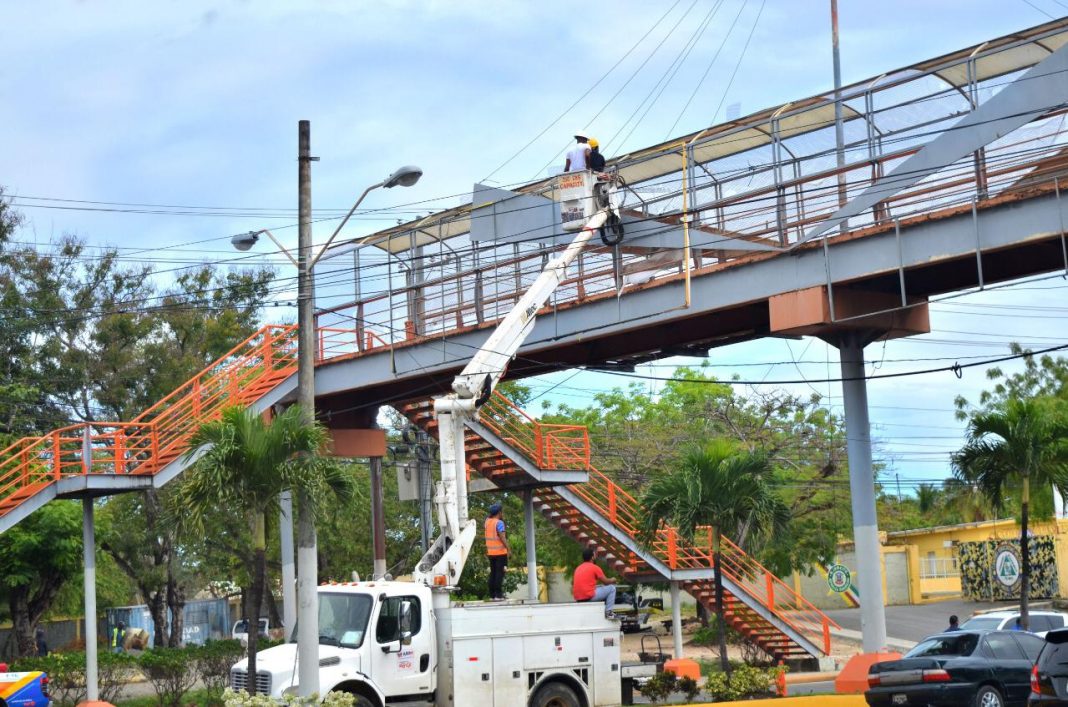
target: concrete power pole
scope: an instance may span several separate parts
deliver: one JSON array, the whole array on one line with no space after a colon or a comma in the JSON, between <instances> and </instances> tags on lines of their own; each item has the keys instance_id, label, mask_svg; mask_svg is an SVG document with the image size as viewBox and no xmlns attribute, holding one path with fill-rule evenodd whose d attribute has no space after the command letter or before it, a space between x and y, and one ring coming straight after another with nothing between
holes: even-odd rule
<instances>
[{"instance_id":1,"label":"concrete power pole","mask_svg":"<svg viewBox=\"0 0 1068 707\"><path fill-rule=\"evenodd\" d=\"M312 423L315 419L314 363L315 355L314 286L311 272L312 250L311 162L317 159L310 156L310 122L302 119L298 126L298 362L298 402L307 420ZM318 580L316 531L310 500L304 490L297 489L297 573L298 679L300 696L308 696L319 692L318 617L317 584Z\"/></svg>"}]
</instances>

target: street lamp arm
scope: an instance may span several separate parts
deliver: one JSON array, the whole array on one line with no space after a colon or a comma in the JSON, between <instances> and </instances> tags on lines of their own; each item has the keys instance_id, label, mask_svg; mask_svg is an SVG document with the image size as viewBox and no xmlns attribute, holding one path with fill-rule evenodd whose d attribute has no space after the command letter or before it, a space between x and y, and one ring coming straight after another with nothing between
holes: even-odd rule
<instances>
[{"instance_id":1,"label":"street lamp arm","mask_svg":"<svg viewBox=\"0 0 1068 707\"><path fill-rule=\"evenodd\" d=\"M272 232L267 229L262 229L258 232L266 234L279 249L291 262L295 266L299 267L297 261L285 246L274 236Z\"/></svg>"},{"instance_id":2,"label":"street lamp arm","mask_svg":"<svg viewBox=\"0 0 1068 707\"><path fill-rule=\"evenodd\" d=\"M366 188L342 220L330 237L315 256L311 260L308 265L310 271L326 252L332 243L363 200L371 190L386 185L386 180L374 184Z\"/></svg>"}]
</instances>

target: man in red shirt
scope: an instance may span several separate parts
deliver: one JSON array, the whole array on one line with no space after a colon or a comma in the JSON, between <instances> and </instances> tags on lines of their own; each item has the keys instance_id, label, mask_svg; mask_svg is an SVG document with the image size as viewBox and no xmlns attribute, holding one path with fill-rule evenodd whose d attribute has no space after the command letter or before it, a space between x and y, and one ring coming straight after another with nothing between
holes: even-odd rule
<instances>
[{"instance_id":1,"label":"man in red shirt","mask_svg":"<svg viewBox=\"0 0 1068 707\"><path fill-rule=\"evenodd\" d=\"M600 601L605 602L605 614L607 618L614 619L615 615L613 611L616 593L616 579L607 577L601 568L593 562L594 552L593 548L588 547L583 550L583 558L584 562L575 569L573 579L573 597L577 602Z\"/></svg>"}]
</instances>

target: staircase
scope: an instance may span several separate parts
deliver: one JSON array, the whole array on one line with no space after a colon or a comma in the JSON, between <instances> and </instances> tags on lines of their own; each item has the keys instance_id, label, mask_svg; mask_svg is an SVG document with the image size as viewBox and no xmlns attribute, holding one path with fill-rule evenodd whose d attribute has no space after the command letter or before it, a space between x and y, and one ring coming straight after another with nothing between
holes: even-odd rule
<instances>
[{"instance_id":1,"label":"staircase","mask_svg":"<svg viewBox=\"0 0 1068 707\"><path fill-rule=\"evenodd\" d=\"M497 392L480 410L480 420L471 421L465 437L469 477L475 472L501 490L535 488L535 506L548 521L581 544L596 546L602 559L628 579L674 579L711 612L715 607L710 528L701 528L692 542L687 542L671 527L662 528L648 545L639 542L640 505L629 493L591 465L588 433L584 426L542 424ZM725 595L725 618L729 625L776 660L818 657L830 653L830 628L838 625L728 539L723 538L722 566ZM431 434L437 432L430 401L417 401L398 407L411 422ZM583 470L588 474L584 483L553 483L551 473ZM539 479L531 479L531 473L539 473Z\"/></svg>"},{"instance_id":2,"label":"staircase","mask_svg":"<svg viewBox=\"0 0 1068 707\"><path fill-rule=\"evenodd\" d=\"M202 422L218 417L222 409L236 405L245 407L255 404L296 371L296 335L294 326L265 326L166 397L129 422L99 422L75 424L38 437L24 437L0 451L0 533L51 499L63 496L63 488L79 481L78 490L128 490L147 487L129 485L134 478L148 481L166 471L168 479L183 466L188 439Z\"/></svg>"}]
</instances>

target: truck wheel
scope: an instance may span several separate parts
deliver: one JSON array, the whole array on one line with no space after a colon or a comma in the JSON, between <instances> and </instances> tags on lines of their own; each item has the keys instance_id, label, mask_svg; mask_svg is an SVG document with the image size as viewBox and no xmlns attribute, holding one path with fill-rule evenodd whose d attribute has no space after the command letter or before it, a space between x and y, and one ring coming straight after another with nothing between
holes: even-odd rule
<instances>
[{"instance_id":1,"label":"truck wheel","mask_svg":"<svg viewBox=\"0 0 1068 707\"><path fill-rule=\"evenodd\" d=\"M538 689L529 707L581 707L581 703L573 690L565 684L557 682L551 682Z\"/></svg>"},{"instance_id":2,"label":"truck wheel","mask_svg":"<svg viewBox=\"0 0 1068 707\"><path fill-rule=\"evenodd\" d=\"M354 694L355 700L354 707L376 707L374 703L369 699L365 696L360 694Z\"/></svg>"}]
</instances>

